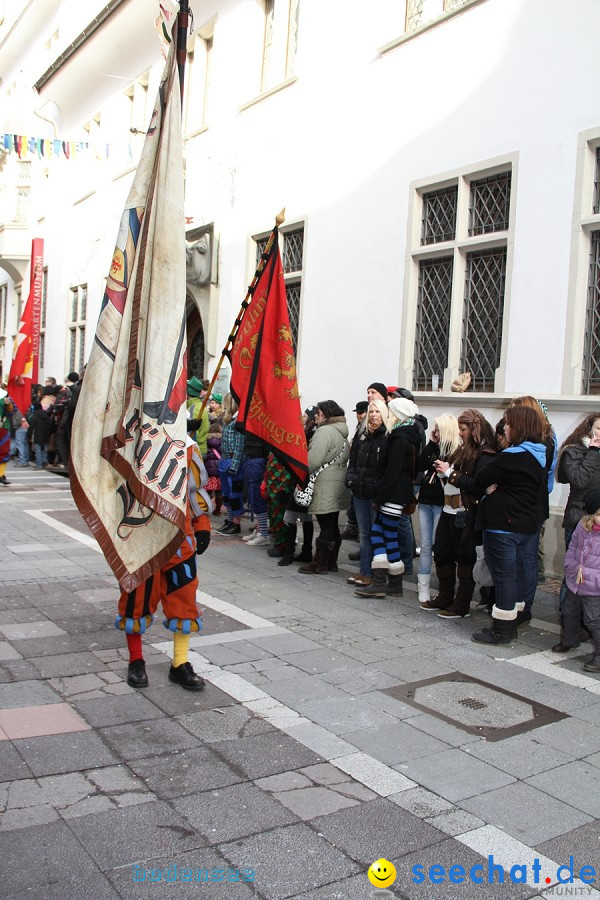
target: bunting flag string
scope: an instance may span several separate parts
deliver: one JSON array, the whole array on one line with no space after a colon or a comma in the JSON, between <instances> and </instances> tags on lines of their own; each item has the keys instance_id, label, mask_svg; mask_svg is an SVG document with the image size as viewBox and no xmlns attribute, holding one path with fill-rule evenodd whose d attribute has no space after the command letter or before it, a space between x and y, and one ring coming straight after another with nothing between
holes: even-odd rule
<instances>
[{"instance_id":1,"label":"bunting flag string","mask_svg":"<svg viewBox=\"0 0 600 900\"><path fill-rule=\"evenodd\" d=\"M0 146L8 152L17 154L20 159L36 158L49 160L54 158L75 159L85 154L92 154L99 159L107 159L114 154L115 147L109 143L76 141L65 141L58 139L48 139L5 133L0 135ZM132 157L132 150L130 144L128 148L129 156Z\"/></svg>"}]
</instances>

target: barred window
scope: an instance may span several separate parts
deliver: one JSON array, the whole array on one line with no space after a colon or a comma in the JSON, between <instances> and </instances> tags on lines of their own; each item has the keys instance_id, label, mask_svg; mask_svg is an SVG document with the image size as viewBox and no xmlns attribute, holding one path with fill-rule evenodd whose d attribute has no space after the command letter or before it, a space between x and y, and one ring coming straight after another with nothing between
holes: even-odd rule
<instances>
[{"instance_id":1,"label":"barred window","mask_svg":"<svg viewBox=\"0 0 600 900\"><path fill-rule=\"evenodd\" d=\"M594 181L593 212L595 214L600 213L600 146L596 148L596 157Z\"/></svg>"},{"instance_id":2,"label":"barred window","mask_svg":"<svg viewBox=\"0 0 600 900\"><path fill-rule=\"evenodd\" d=\"M452 12L468 4L471 0L407 0L406 9L406 21L405 28L407 32L421 27L441 16L445 13Z\"/></svg>"},{"instance_id":3,"label":"barred window","mask_svg":"<svg viewBox=\"0 0 600 900\"><path fill-rule=\"evenodd\" d=\"M456 185L454 187L428 192L423 195L421 230L421 244L426 245L438 242L451 240L455 239L458 189Z\"/></svg>"},{"instance_id":4,"label":"barred window","mask_svg":"<svg viewBox=\"0 0 600 900\"><path fill-rule=\"evenodd\" d=\"M297 351L299 328L301 287L303 263L304 235L304 226L297 226L286 231L279 231L279 242L286 288L288 312L294 347L294 351ZM263 252L266 248L268 237L256 238L256 258L257 266Z\"/></svg>"},{"instance_id":5,"label":"barred window","mask_svg":"<svg viewBox=\"0 0 600 900\"><path fill-rule=\"evenodd\" d=\"M500 364L506 269L506 248L490 250L484 250L468 254L463 312L462 347L460 370L471 373L473 389L477 391L493 391L495 384L495 373Z\"/></svg>"},{"instance_id":6,"label":"barred window","mask_svg":"<svg viewBox=\"0 0 600 900\"><path fill-rule=\"evenodd\" d=\"M583 394L600 394L600 231L594 231L591 236L586 319L583 359Z\"/></svg>"},{"instance_id":7,"label":"barred window","mask_svg":"<svg viewBox=\"0 0 600 900\"><path fill-rule=\"evenodd\" d=\"M69 353L69 370L81 372L85 363L85 338L87 303L87 283L70 288L70 295Z\"/></svg>"},{"instance_id":8,"label":"barred window","mask_svg":"<svg viewBox=\"0 0 600 900\"><path fill-rule=\"evenodd\" d=\"M469 236L480 235L508 229L509 222L511 179L511 171L499 174L471 182L471 193L469 211Z\"/></svg>"},{"instance_id":9,"label":"barred window","mask_svg":"<svg viewBox=\"0 0 600 900\"><path fill-rule=\"evenodd\" d=\"M415 355L413 373L413 390L432 390L432 375L441 379L448 362L450 306L452 290L453 257L446 257L441 259L422 260L419 265L419 275L415 345Z\"/></svg>"}]
</instances>

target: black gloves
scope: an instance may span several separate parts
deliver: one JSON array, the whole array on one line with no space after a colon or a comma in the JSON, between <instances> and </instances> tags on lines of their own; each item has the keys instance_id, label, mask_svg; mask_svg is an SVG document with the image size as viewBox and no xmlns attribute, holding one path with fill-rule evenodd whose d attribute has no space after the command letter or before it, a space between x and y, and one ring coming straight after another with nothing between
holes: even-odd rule
<instances>
[{"instance_id":1,"label":"black gloves","mask_svg":"<svg viewBox=\"0 0 600 900\"><path fill-rule=\"evenodd\" d=\"M209 545L211 537L210 531L195 531L196 547L196 554L201 555L205 552Z\"/></svg>"}]
</instances>

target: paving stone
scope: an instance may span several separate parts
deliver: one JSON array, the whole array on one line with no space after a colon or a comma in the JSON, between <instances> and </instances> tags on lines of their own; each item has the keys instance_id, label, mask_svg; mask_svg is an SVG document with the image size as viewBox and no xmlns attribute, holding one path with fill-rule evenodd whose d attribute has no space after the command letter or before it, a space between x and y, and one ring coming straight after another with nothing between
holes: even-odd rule
<instances>
[{"instance_id":1,"label":"paving stone","mask_svg":"<svg viewBox=\"0 0 600 900\"><path fill-rule=\"evenodd\" d=\"M448 745L414 728L404 722L395 721L390 724L377 725L358 730L345 733L345 738L354 745L379 760L389 765L395 766L406 760L423 756L429 756L448 749ZM432 765L436 764L432 759Z\"/></svg>"},{"instance_id":2,"label":"paving stone","mask_svg":"<svg viewBox=\"0 0 600 900\"><path fill-rule=\"evenodd\" d=\"M575 718L569 718L544 726L536 730L536 740L549 746L561 751L574 758L581 758L600 750L600 728Z\"/></svg>"},{"instance_id":3,"label":"paving stone","mask_svg":"<svg viewBox=\"0 0 600 900\"><path fill-rule=\"evenodd\" d=\"M78 818L74 830L82 845L103 871L163 855L171 858L183 851L204 846L204 842L200 835L179 815L167 804L160 800L122 809L114 809Z\"/></svg>"},{"instance_id":4,"label":"paving stone","mask_svg":"<svg viewBox=\"0 0 600 900\"><path fill-rule=\"evenodd\" d=\"M22 658L18 651L9 643L5 641L0 641L0 660L13 660Z\"/></svg>"},{"instance_id":5,"label":"paving stone","mask_svg":"<svg viewBox=\"0 0 600 900\"><path fill-rule=\"evenodd\" d=\"M7 809L2 815L0 822L0 832L14 831L22 829L30 829L40 825L46 825L59 820L59 814L50 804L42 804L40 805ZM3 844L0 839L0 846Z\"/></svg>"},{"instance_id":6,"label":"paving stone","mask_svg":"<svg viewBox=\"0 0 600 900\"><path fill-rule=\"evenodd\" d=\"M70 697L100 689L105 687L106 683L98 676L94 674L80 675L64 678L49 679L49 685L64 697Z\"/></svg>"},{"instance_id":7,"label":"paving stone","mask_svg":"<svg viewBox=\"0 0 600 900\"><path fill-rule=\"evenodd\" d=\"M458 897L468 900L481 900L482 896L496 898L500 900L519 900L533 896L531 886L510 883L496 884L487 884L487 860L463 844L453 839L446 838L440 842L416 852L411 852L406 855L386 857L393 862L397 872L397 878L394 886L402 897L411 900L433 897L437 900L454 900ZM459 864L467 873L463 883L457 885L450 883L448 877L449 867ZM446 875L444 883L433 885L429 880L429 868L435 865L443 866ZM469 870L475 865L483 865L486 878L485 887L472 881L468 875ZM420 874L413 872L413 866L421 866L426 880L421 884L416 884L414 880Z\"/></svg>"},{"instance_id":8,"label":"paving stone","mask_svg":"<svg viewBox=\"0 0 600 900\"><path fill-rule=\"evenodd\" d=\"M248 859L257 873L256 886L265 897L284 899L296 895L299 891L310 892L324 885L329 885L361 871L361 867L303 823L223 845L220 849L233 864L239 866L248 865ZM318 865L306 865L307 858L318 860Z\"/></svg>"},{"instance_id":9,"label":"paving stone","mask_svg":"<svg viewBox=\"0 0 600 900\"><path fill-rule=\"evenodd\" d=\"M156 795L165 800L189 794L198 794L208 787L219 788L245 781L246 776L227 764L208 748L198 747L194 749L185 750L174 753L132 760L129 766Z\"/></svg>"},{"instance_id":10,"label":"paving stone","mask_svg":"<svg viewBox=\"0 0 600 900\"><path fill-rule=\"evenodd\" d=\"M579 872L582 866L591 865L596 869L596 887L598 879L598 847L600 843L600 821L596 820L548 840L535 845L535 850L544 855L561 863L568 863L571 855L574 860L574 872ZM585 897L583 892L580 896Z\"/></svg>"},{"instance_id":11,"label":"paving stone","mask_svg":"<svg viewBox=\"0 0 600 900\"><path fill-rule=\"evenodd\" d=\"M119 896L102 874L86 875L85 880L77 879L62 880L51 884L44 884L44 900L118 900ZM23 894L9 894L2 900L22 900ZM26 896L35 896L31 887Z\"/></svg>"},{"instance_id":12,"label":"paving stone","mask_svg":"<svg viewBox=\"0 0 600 900\"><path fill-rule=\"evenodd\" d=\"M552 796L596 818L600 818L600 769L583 761L579 760L558 767L549 772L545 772L526 779L527 783Z\"/></svg>"},{"instance_id":13,"label":"paving stone","mask_svg":"<svg viewBox=\"0 0 600 900\"><path fill-rule=\"evenodd\" d=\"M376 708L361 698L351 698L346 695L341 699L334 699L318 700L304 704L302 710L303 715L315 722L322 725L335 734L345 736L349 733L365 728L375 727L395 724L395 720L388 714Z\"/></svg>"},{"instance_id":14,"label":"paving stone","mask_svg":"<svg viewBox=\"0 0 600 900\"><path fill-rule=\"evenodd\" d=\"M397 766L398 770L425 787L453 802L508 784L516 779L458 749L451 749L433 756L410 760Z\"/></svg>"},{"instance_id":15,"label":"paving stone","mask_svg":"<svg viewBox=\"0 0 600 900\"><path fill-rule=\"evenodd\" d=\"M57 656L36 657L30 659L43 678L59 677L84 674L106 670L105 666L92 652L67 652Z\"/></svg>"},{"instance_id":16,"label":"paving stone","mask_svg":"<svg viewBox=\"0 0 600 900\"><path fill-rule=\"evenodd\" d=\"M365 867L369 866L377 858L394 859L401 847L404 853L438 843L445 837L441 832L384 798L379 798L370 802L363 803L356 807L314 819L311 824L338 848Z\"/></svg>"},{"instance_id":17,"label":"paving stone","mask_svg":"<svg viewBox=\"0 0 600 900\"><path fill-rule=\"evenodd\" d=\"M274 792L273 797L302 820L308 820L322 815L326 815L348 807L357 805L358 801L333 790L321 786L317 787L311 786L288 791Z\"/></svg>"},{"instance_id":18,"label":"paving stone","mask_svg":"<svg viewBox=\"0 0 600 900\"><path fill-rule=\"evenodd\" d=\"M537 730L532 732L513 736L497 742L490 742L482 741L468 746L468 752L474 756L520 779L552 769L553 770L574 758L571 754L565 753L536 740Z\"/></svg>"},{"instance_id":19,"label":"paving stone","mask_svg":"<svg viewBox=\"0 0 600 900\"><path fill-rule=\"evenodd\" d=\"M252 779L260 778L317 763L322 761L317 755L298 742L284 734L273 732L244 738L234 741L224 741L213 744L213 748L231 764L239 769Z\"/></svg>"},{"instance_id":20,"label":"paving stone","mask_svg":"<svg viewBox=\"0 0 600 900\"><path fill-rule=\"evenodd\" d=\"M1 805L6 809L15 809L36 806L48 802L45 798L41 787L35 779L24 779L0 785L2 801Z\"/></svg>"},{"instance_id":21,"label":"paving stone","mask_svg":"<svg viewBox=\"0 0 600 900\"><path fill-rule=\"evenodd\" d=\"M289 726L281 725L280 730L319 755L325 759L330 759L346 755L353 752L355 748L346 741L334 735L327 729L311 722L302 721Z\"/></svg>"},{"instance_id":22,"label":"paving stone","mask_svg":"<svg viewBox=\"0 0 600 900\"><path fill-rule=\"evenodd\" d=\"M336 785L348 780L348 776L333 765L329 763L322 763L306 767L299 771L313 782L323 785Z\"/></svg>"},{"instance_id":23,"label":"paving stone","mask_svg":"<svg viewBox=\"0 0 600 900\"><path fill-rule=\"evenodd\" d=\"M207 743L240 738L273 731L273 726L260 717L251 715L242 705L223 707L176 717L183 727Z\"/></svg>"},{"instance_id":24,"label":"paving stone","mask_svg":"<svg viewBox=\"0 0 600 900\"><path fill-rule=\"evenodd\" d=\"M9 640L14 641L19 641L29 638L48 638L64 634L64 632L50 620L45 620L14 624L0 624L0 633Z\"/></svg>"},{"instance_id":25,"label":"paving stone","mask_svg":"<svg viewBox=\"0 0 600 900\"><path fill-rule=\"evenodd\" d=\"M456 807L448 801L429 791L421 787L415 787L408 790L395 794L389 795L388 799L405 809L413 815L423 819L431 817L441 813L454 811Z\"/></svg>"},{"instance_id":26,"label":"paving stone","mask_svg":"<svg viewBox=\"0 0 600 900\"><path fill-rule=\"evenodd\" d=\"M427 817L426 821L434 827L451 836L456 836L483 826L485 824L483 820L461 809L456 809L444 812L431 817Z\"/></svg>"},{"instance_id":27,"label":"paving stone","mask_svg":"<svg viewBox=\"0 0 600 900\"><path fill-rule=\"evenodd\" d=\"M127 766L120 765L110 766L85 772L85 777L103 793L112 795L127 792L134 792L147 793L148 789L144 782L133 774Z\"/></svg>"},{"instance_id":28,"label":"paving stone","mask_svg":"<svg viewBox=\"0 0 600 900\"><path fill-rule=\"evenodd\" d=\"M531 847L558 835L563 834L591 820L589 816L525 783L515 783L488 792L477 797L472 796L459 802L460 806L499 828Z\"/></svg>"},{"instance_id":29,"label":"paving stone","mask_svg":"<svg viewBox=\"0 0 600 900\"><path fill-rule=\"evenodd\" d=\"M45 735L89 730L89 726L67 703L48 703L40 706L17 707L6 709L0 709L0 730L10 739L28 738Z\"/></svg>"},{"instance_id":30,"label":"paving stone","mask_svg":"<svg viewBox=\"0 0 600 900\"><path fill-rule=\"evenodd\" d=\"M120 697L107 696L97 700L83 700L76 698L72 701L74 706L89 724L95 727L104 727L160 718L165 715L160 709L140 692L136 691Z\"/></svg>"},{"instance_id":31,"label":"paving stone","mask_svg":"<svg viewBox=\"0 0 600 900\"><path fill-rule=\"evenodd\" d=\"M40 681L21 681L17 684L6 684L0 685L0 709L4 709L29 706L39 706L44 704L61 703L63 699L50 686Z\"/></svg>"},{"instance_id":32,"label":"paving stone","mask_svg":"<svg viewBox=\"0 0 600 900\"><path fill-rule=\"evenodd\" d=\"M404 720L407 724L436 738L453 747L462 747L468 744L470 745L479 743L484 740L482 736L470 733L441 719L427 713L420 713Z\"/></svg>"},{"instance_id":33,"label":"paving stone","mask_svg":"<svg viewBox=\"0 0 600 900\"><path fill-rule=\"evenodd\" d=\"M351 657L345 655L335 648L320 648L298 652L291 652L280 656L283 660L310 674L319 674L343 667L351 666L354 662Z\"/></svg>"},{"instance_id":34,"label":"paving stone","mask_svg":"<svg viewBox=\"0 0 600 900\"><path fill-rule=\"evenodd\" d=\"M28 660L24 659L16 659L14 660L5 660L0 663L0 683L27 682L27 681L39 679L39 673L35 666Z\"/></svg>"},{"instance_id":35,"label":"paving stone","mask_svg":"<svg viewBox=\"0 0 600 900\"><path fill-rule=\"evenodd\" d=\"M23 895L28 888L33 888L39 897L40 885L47 885L64 878L65 872L76 872L78 881L84 882L87 877L97 873L97 868L90 856L64 822L54 822L29 828L25 835L22 830L8 831L2 834L0 840L0 856L2 860L2 892L8 894L12 892ZM44 889L44 900L47 896Z\"/></svg>"},{"instance_id":36,"label":"paving stone","mask_svg":"<svg viewBox=\"0 0 600 900\"><path fill-rule=\"evenodd\" d=\"M273 697L291 708L303 713L308 705L320 699L328 699L347 700L347 694L335 686L328 683L318 676L308 675L295 668L295 671L299 673L296 678L285 678L281 681L279 672L275 673L266 690Z\"/></svg>"},{"instance_id":37,"label":"paving stone","mask_svg":"<svg viewBox=\"0 0 600 900\"><path fill-rule=\"evenodd\" d=\"M12 742L7 741L0 741L0 777L8 781L30 778L34 772L21 757Z\"/></svg>"},{"instance_id":38,"label":"paving stone","mask_svg":"<svg viewBox=\"0 0 600 900\"><path fill-rule=\"evenodd\" d=\"M173 800L173 807L190 822L197 831L205 837L209 844L216 845L297 821L297 816L281 805L269 795L254 785L246 783L234 785L187 797L180 797Z\"/></svg>"},{"instance_id":39,"label":"paving stone","mask_svg":"<svg viewBox=\"0 0 600 900\"><path fill-rule=\"evenodd\" d=\"M176 723L167 718L163 718L97 729L102 738L106 741L116 754L126 760L141 759L153 755L159 755L187 749L197 746L198 742L191 734Z\"/></svg>"},{"instance_id":40,"label":"paving stone","mask_svg":"<svg viewBox=\"0 0 600 900\"><path fill-rule=\"evenodd\" d=\"M77 818L113 809L115 805L109 797L94 794L88 797L83 797L81 800L59 809L60 817L66 820Z\"/></svg>"},{"instance_id":41,"label":"paving stone","mask_svg":"<svg viewBox=\"0 0 600 900\"><path fill-rule=\"evenodd\" d=\"M256 780L255 784L263 790L270 792L276 792L289 791L301 788L312 787L313 783L307 776L295 771L292 771L273 776Z\"/></svg>"},{"instance_id":42,"label":"paving stone","mask_svg":"<svg viewBox=\"0 0 600 900\"><path fill-rule=\"evenodd\" d=\"M144 690L144 695L161 710L169 715L178 716L187 713L193 713L218 707L219 708L235 705L235 700L228 694L221 690L213 684L207 683L204 689L198 692L185 691L175 684L160 685L151 683L149 688Z\"/></svg>"}]
</instances>

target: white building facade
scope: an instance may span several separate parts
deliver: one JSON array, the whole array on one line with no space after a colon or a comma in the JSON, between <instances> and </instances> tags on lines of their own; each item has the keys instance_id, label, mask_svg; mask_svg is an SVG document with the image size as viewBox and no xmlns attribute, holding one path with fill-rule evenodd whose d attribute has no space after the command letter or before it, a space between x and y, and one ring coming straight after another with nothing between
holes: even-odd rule
<instances>
[{"instance_id":1,"label":"white building facade","mask_svg":"<svg viewBox=\"0 0 600 900\"><path fill-rule=\"evenodd\" d=\"M305 405L331 397L350 410L373 380L412 388L425 415L477 406L495 423L510 398L526 392L546 401L560 439L600 403L600 110L598 106L600 3L592 0L379 0L370 6L350 0L190 0L194 24L189 38L183 118L186 162L186 216L189 243L211 261L188 282L188 337L192 372L210 377L255 269L257 251L282 206L287 210L282 236L291 320L296 333L299 380ZM132 178L162 65L150 0L30 0L12 0L0 28L1 132L89 145L87 150L48 159L6 151L0 165L0 359L6 379L21 304L26 300L31 238L44 238L46 272L39 379L81 368L90 348L121 211ZM565 489L552 495L555 552ZM473 384L465 396L450 391L453 378L469 370Z\"/></svg>"}]
</instances>

